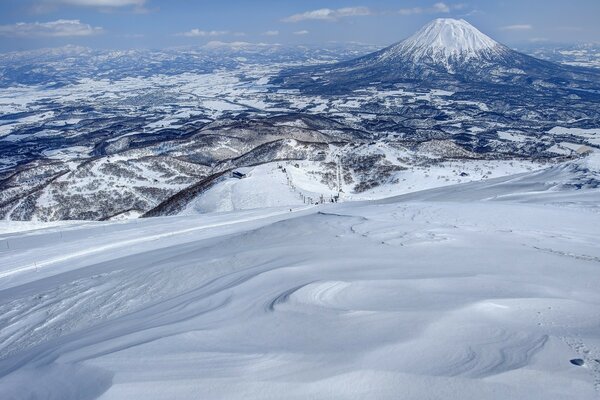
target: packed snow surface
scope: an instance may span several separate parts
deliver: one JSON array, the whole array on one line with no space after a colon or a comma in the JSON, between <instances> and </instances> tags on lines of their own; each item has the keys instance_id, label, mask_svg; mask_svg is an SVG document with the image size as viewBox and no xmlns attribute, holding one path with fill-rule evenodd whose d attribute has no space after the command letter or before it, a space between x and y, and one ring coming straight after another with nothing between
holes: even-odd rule
<instances>
[{"instance_id":1,"label":"packed snow surface","mask_svg":"<svg viewBox=\"0 0 600 400\"><path fill-rule=\"evenodd\" d=\"M3 399L163 399L167 398L238 399L597 399L600 391L600 191L595 185L540 188L536 182L550 176L568 181L581 169L562 168L495 180L436 189L375 202L342 203L290 209L278 208L114 222L76 224L0 234L0 386ZM595 158L579 167L595 168ZM572 193L562 200L551 193Z\"/></svg>"}]
</instances>

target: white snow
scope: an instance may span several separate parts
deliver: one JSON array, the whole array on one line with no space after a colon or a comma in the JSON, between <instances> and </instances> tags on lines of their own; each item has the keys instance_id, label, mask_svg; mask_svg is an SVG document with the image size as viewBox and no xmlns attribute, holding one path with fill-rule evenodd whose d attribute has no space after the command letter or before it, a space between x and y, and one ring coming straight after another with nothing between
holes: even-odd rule
<instances>
[{"instance_id":1,"label":"white snow","mask_svg":"<svg viewBox=\"0 0 600 400\"><path fill-rule=\"evenodd\" d=\"M426 60L449 66L452 60L460 60L479 59L482 55L501 54L506 51L504 47L480 31L463 19L440 18L432 21L423 27L409 38L390 48L382 54L382 59L395 58L400 56L409 57L416 62Z\"/></svg>"},{"instance_id":2,"label":"white snow","mask_svg":"<svg viewBox=\"0 0 600 400\"><path fill-rule=\"evenodd\" d=\"M66 160L81 158L85 157L93 150L93 146L70 146L72 147L61 148L63 149L49 150L43 151L42 154L46 157L51 159Z\"/></svg>"},{"instance_id":3,"label":"white snow","mask_svg":"<svg viewBox=\"0 0 600 400\"><path fill-rule=\"evenodd\" d=\"M568 155L572 154L582 147L582 145L581 144L566 142L561 142L554 145L547 149L547 151L552 152L558 154Z\"/></svg>"},{"instance_id":4,"label":"white snow","mask_svg":"<svg viewBox=\"0 0 600 400\"><path fill-rule=\"evenodd\" d=\"M325 202L330 202L332 198L338 194L336 185L331 186L322 181L323 166L319 162L305 161L295 161L273 162L243 169L246 177L242 179L230 177L220 182L190 202L183 213L188 214L220 212L275 207L297 206L318 202L322 197ZM480 160L462 161L447 161L425 166L411 166L406 169L394 173L388 182L383 182L378 186L357 194L353 189L354 185L358 180L351 171L345 171L353 176L353 183L349 184L342 182L342 191L339 201L351 201L372 200L477 180L490 179L541 169L545 165L525 161L511 160ZM382 144L361 150L354 150L366 154L376 152L384 154L389 161L408 155Z\"/></svg>"},{"instance_id":5,"label":"white snow","mask_svg":"<svg viewBox=\"0 0 600 400\"><path fill-rule=\"evenodd\" d=\"M528 139L528 137L516 131L511 131L507 130L509 131L498 131L497 134L500 139L517 142L526 142Z\"/></svg>"},{"instance_id":6,"label":"white snow","mask_svg":"<svg viewBox=\"0 0 600 400\"><path fill-rule=\"evenodd\" d=\"M600 189L555 188L583 176L590 179L600 171L596 153L584 160L514 177L442 188L374 202L332 204L297 209L281 208L112 222L77 224L0 235L0 385L3 399L108 399L201 398L210 399L365 399L409 399L440 398L465 399L596 399L600 388L600 238ZM271 172L253 169L254 180ZM570 359L583 359L584 366L571 365Z\"/></svg>"},{"instance_id":7,"label":"white snow","mask_svg":"<svg viewBox=\"0 0 600 400\"><path fill-rule=\"evenodd\" d=\"M600 129L596 128L587 129L581 128L569 128L558 126L548 131L548 134L553 135L569 135L578 136L583 138L587 140L590 144L600 145Z\"/></svg>"},{"instance_id":8,"label":"white snow","mask_svg":"<svg viewBox=\"0 0 600 400\"><path fill-rule=\"evenodd\" d=\"M288 186L286 174L276 167L276 163L259 165L242 172L247 175L242 179L230 178L208 190L190 203L184 211L185 214L191 214L230 211L303 204L301 198Z\"/></svg>"}]
</instances>

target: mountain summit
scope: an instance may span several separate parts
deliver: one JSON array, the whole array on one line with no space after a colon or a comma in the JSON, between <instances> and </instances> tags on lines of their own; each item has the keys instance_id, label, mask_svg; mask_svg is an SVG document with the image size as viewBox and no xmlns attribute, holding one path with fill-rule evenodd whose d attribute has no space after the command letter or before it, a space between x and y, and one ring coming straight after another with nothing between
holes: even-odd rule
<instances>
[{"instance_id":1,"label":"mountain summit","mask_svg":"<svg viewBox=\"0 0 600 400\"><path fill-rule=\"evenodd\" d=\"M474 59L490 59L495 56L501 57L506 55L508 49L481 32L466 21L447 18L440 18L433 21L423 27L413 35L407 39L386 49L380 54L381 59L402 57L417 62L433 62L448 66L455 62L462 62Z\"/></svg>"},{"instance_id":2,"label":"mountain summit","mask_svg":"<svg viewBox=\"0 0 600 400\"><path fill-rule=\"evenodd\" d=\"M425 65L452 74L471 69L477 70L491 65L511 68L511 64L519 64L519 60L515 60L515 52L484 34L468 22L462 19L440 18L432 21L423 27L410 37L375 54L378 64L401 65L406 69L420 69Z\"/></svg>"}]
</instances>

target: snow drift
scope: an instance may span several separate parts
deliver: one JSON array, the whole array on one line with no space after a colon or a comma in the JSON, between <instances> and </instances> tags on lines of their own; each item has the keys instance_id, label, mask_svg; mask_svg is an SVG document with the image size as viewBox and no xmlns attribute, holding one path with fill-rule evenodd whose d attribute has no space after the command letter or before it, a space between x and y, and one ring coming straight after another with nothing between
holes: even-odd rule
<instances>
[{"instance_id":1,"label":"snow drift","mask_svg":"<svg viewBox=\"0 0 600 400\"><path fill-rule=\"evenodd\" d=\"M469 195L442 202L443 193L456 194L457 186L438 190L436 201L427 201L429 194L379 202L348 203L297 209L268 209L217 214L176 216L123 222L74 224L0 235L0 385L3 399L261 398L390 398L532 399L597 398L600 382L600 294L600 247L599 236L600 216L595 209L572 202L552 204L469 200ZM571 193L598 198L598 188L568 188Z\"/></svg>"}]
</instances>

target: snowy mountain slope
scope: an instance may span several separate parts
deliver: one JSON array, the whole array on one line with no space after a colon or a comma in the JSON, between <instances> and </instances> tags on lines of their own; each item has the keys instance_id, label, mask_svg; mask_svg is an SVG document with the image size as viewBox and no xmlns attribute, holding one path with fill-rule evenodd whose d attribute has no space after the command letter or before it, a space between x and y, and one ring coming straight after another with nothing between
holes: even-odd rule
<instances>
[{"instance_id":1,"label":"snowy mountain slope","mask_svg":"<svg viewBox=\"0 0 600 400\"><path fill-rule=\"evenodd\" d=\"M285 70L272 82L286 87L296 88L309 93L346 93L358 89L372 87L389 88L399 84L444 89L483 90L482 85L487 85L489 90L499 90L493 85L503 85L502 90L506 95L514 91L522 96L524 90L552 92L557 91L570 92L573 88L597 90L600 85L600 74L597 70L567 66L538 59L513 50L495 41L478 30L466 21L446 18L433 20L410 37L379 51L351 60L335 64Z\"/></svg>"},{"instance_id":2,"label":"snowy mountain slope","mask_svg":"<svg viewBox=\"0 0 600 400\"><path fill-rule=\"evenodd\" d=\"M320 162L301 160L273 162L245 168L237 169L246 175L242 180L227 174L196 191L186 191L185 199L168 200L165 205L178 204L168 211L156 209L146 215L149 216L231 211L280 206L297 206L321 201L330 202L339 194L339 201L351 201L372 200L466 182L490 179L545 168L544 164L540 164L513 160L496 160L443 161L410 166L410 160L399 169L388 161L407 154L381 144L376 150L373 146L353 150L355 159L346 158L342 164L342 178L341 183L342 193L338 193L336 169L337 163L331 159ZM382 152L385 157L375 158L376 163L359 167L361 163L367 164L371 157Z\"/></svg>"},{"instance_id":3,"label":"snowy mountain slope","mask_svg":"<svg viewBox=\"0 0 600 400\"><path fill-rule=\"evenodd\" d=\"M531 204L461 200L449 202L399 199L385 203L347 203L299 209L267 209L230 213L157 218L120 222L89 223L0 235L0 385L5 399L17 399L246 398L269 399L339 398L417 399L430 398L493 399L595 399L600 389L600 297L596 288L600 285L600 214L586 208ZM574 197L585 192L571 187ZM569 362L581 358L583 367ZM455 186L443 189L452 195Z\"/></svg>"},{"instance_id":4,"label":"snowy mountain slope","mask_svg":"<svg viewBox=\"0 0 600 400\"><path fill-rule=\"evenodd\" d=\"M476 62L496 60L500 60L511 53L509 49L495 41L478 30L463 19L459 20L447 18L440 18L433 21L423 27L412 36L405 40L384 50L379 56L380 61L404 58L410 59L415 63L434 63L449 68L453 64L469 62Z\"/></svg>"},{"instance_id":5,"label":"snowy mountain slope","mask_svg":"<svg viewBox=\"0 0 600 400\"><path fill-rule=\"evenodd\" d=\"M81 159L61 159L50 161L34 162L20 168L4 179L0 179L0 215L5 219L26 220L109 219L126 215L132 217L142 215L175 197L180 198L214 175L233 168L286 159L318 159L323 151L327 149L327 142L339 141L338 134L347 139L353 133L352 129L333 131L328 135L310 127L293 126L292 122L300 120L285 116L272 118L267 121L236 121L224 120L197 131L184 140L178 137L174 139L166 137L161 140L155 138L149 143L136 143L131 136L98 146L99 156ZM319 119L315 117L308 120L311 125L318 125Z\"/></svg>"},{"instance_id":6,"label":"snowy mountain slope","mask_svg":"<svg viewBox=\"0 0 600 400\"><path fill-rule=\"evenodd\" d=\"M467 183L446 188L438 188L412 193L395 198L382 200L383 202L394 201L478 201L482 200L505 201L515 201L527 203L536 203L584 206L600 210L600 152L595 152L585 158L574 160L533 172L483 181Z\"/></svg>"},{"instance_id":7,"label":"snowy mountain slope","mask_svg":"<svg viewBox=\"0 0 600 400\"><path fill-rule=\"evenodd\" d=\"M185 214L195 214L241 210L283 206L297 206L303 204L299 190L295 191L289 186L287 174L278 165L285 165L289 169L291 163L268 163L256 167L236 169L246 175L242 180L232 176L191 199L180 213ZM319 192L329 192L330 197L333 191L323 184ZM318 193L313 193L313 198L318 200Z\"/></svg>"}]
</instances>

